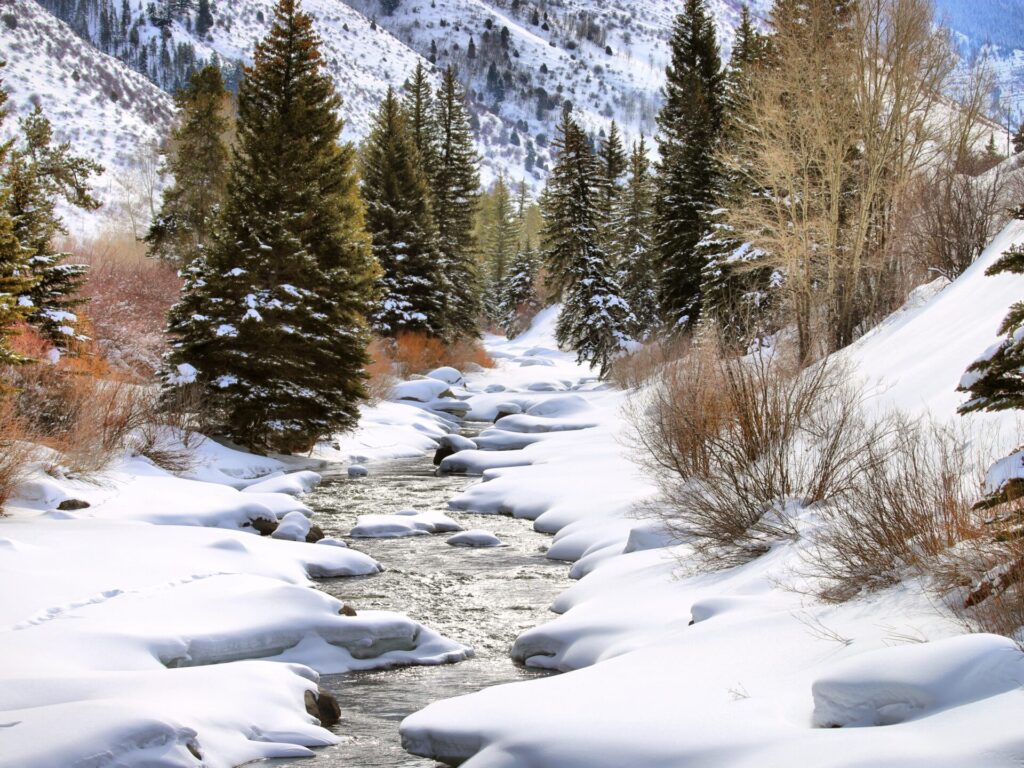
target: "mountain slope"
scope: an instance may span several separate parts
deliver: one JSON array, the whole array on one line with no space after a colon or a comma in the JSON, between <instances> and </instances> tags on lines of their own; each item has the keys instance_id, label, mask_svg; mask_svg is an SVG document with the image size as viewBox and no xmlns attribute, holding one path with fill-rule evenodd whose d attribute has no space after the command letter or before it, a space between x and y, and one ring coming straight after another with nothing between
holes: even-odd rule
<instances>
[{"instance_id":1,"label":"mountain slope","mask_svg":"<svg viewBox=\"0 0 1024 768\"><path fill-rule=\"evenodd\" d=\"M4 125L8 134L16 128L15 117L25 115L38 104L53 124L55 136L59 141L69 141L76 152L97 160L107 169L95 185L102 201L109 203L119 197L117 187L139 148L157 142L167 133L173 113L172 98L147 79L111 57L101 53L74 34L69 27L46 12L32 0L0 0L0 60L7 61L2 73L13 113ZM83 222L70 222L73 230Z\"/></svg>"},{"instance_id":2,"label":"mountain slope","mask_svg":"<svg viewBox=\"0 0 1024 768\"><path fill-rule=\"evenodd\" d=\"M643 133L653 135L672 22L679 5L668 0L613 0L599 5L592 0L565 0L559 4L501 0L306 0L303 7L312 15L323 38L328 65L345 100L346 137L358 140L368 132L371 116L389 83L399 87L419 61L455 67L469 92L486 184L498 173L526 179L536 190L549 168L552 129L563 101L572 100L588 129L599 135L614 118L623 128L627 141ZM183 84L189 70L216 55L231 81L237 78L238 63L249 60L253 42L268 31L274 0L241 0L216 5L208 31L195 12L164 0L147 6L104 0L39 0L43 6L72 25L78 34L170 90ZM709 0L726 50L731 43L742 0ZM771 0L752 0L755 15L766 12Z\"/></svg>"}]
</instances>

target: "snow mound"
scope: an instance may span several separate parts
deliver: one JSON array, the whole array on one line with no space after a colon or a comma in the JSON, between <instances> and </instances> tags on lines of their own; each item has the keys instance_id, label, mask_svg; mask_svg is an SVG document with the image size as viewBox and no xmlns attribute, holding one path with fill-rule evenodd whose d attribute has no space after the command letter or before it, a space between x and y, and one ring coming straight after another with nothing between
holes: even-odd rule
<instances>
[{"instance_id":1,"label":"snow mound","mask_svg":"<svg viewBox=\"0 0 1024 768\"><path fill-rule=\"evenodd\" d=\"M430 403L446 395L451 396L449 384L441 380L430 378L422 378L398 383L392 390L392 399L398 401L409 400L424 403Z\"/></svg>"},{"instance_id":2,"label":"snow mound","mask_svg":"<svg viewBox=\"0 0 1024 768\"><path fill-rule=\"evenodd\" d=\"M813 723L819 727L879 726L899 723L1008 692L1024 684L1024 655L1009 638L979 634L951 638L922 645L907 645L863 653L837 666L827 675L816 680L812 687L814 703Z\"/></svg>"},{"instance_id":3,"label":"snow mound","mask_svg":"<svg viewBox=\"0 0 1024 768\"><path fill-rule=\"evenodd\" d=\"M462 527L455 520L439 512L419 512L409 510L390 515L380 514L362 515L358 517L356 526L351 530L350 535L357 538L393 538L437 533L461 531Z\"/></svg>"},{"instance_id":4,"label":"snow mound","mask_svg":"<svg viewBox=\"0 0 1024 768\"><path fill-rule=\"evenodd\" d=\"M454 474L481 475L489 469L524 466L532 463L530 458L517 451L467 450L463 450L442 459L438 468L438 474L443 475Z\"/></svg>"},{"instance_id":5,"label":"snow mound","mask_svg":"<svg viewBox=\"0 0 1024 768\"><path fill-rule=\"evenodd\" d=\"M250 493L264 492L269 493L281 493L296 496L310 492L321 482L322 478L318 473L306 470L282 475L259 481L247 486L243 490Z\"/></svg>"},{"instance_id":6,"label":"snow mound","mask_svg":"<svg viewBox=\"0 0 1024 768\"><path fill-rule=\"evenodd\" d=\"M453 367L445 366L432 370L426 374L427 378L434 379L444 382L450 385L462 385L465 381L462 372Z\"/></svg>"},{"instance_id":7,"label":"snow mound","mask_svg":"<svg viewBox=\"0 0 1024 768\"><path fill-rule=\"evenodd\" d=\"M270 536L275 539L281 539L295 541L305 541L310 531L311 525L309 518L300 512L289 512L280 520L279 524Z\"/></svg>"},{"instance_id":8,"label":"snow mound","mask_svg":"<svg viewBox=\"0 0 1024 768\"><path fill-rule=\"evenodd\" d=\"M458 533L448 538L446 543L452 546L469 547L494 547L501 546L502 543L499 538L490 532L479 529L474 529Z\"/></svg>"}]
</instances>

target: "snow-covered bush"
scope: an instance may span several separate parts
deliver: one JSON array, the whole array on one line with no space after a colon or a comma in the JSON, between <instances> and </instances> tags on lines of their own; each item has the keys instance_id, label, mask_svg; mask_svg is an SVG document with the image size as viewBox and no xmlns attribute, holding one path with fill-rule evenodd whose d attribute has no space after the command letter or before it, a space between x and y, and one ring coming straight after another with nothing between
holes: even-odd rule
<instances>
[{"instance_id":1,"label":"snow-covered bush","mask_svg":"<svg viewBox=\"0 0 1024 768\"><path fill-rule=\"evenodd\" d=\"M796 534L792 516L795 509L843 497L853 489L868 457L867 448L881 440L889 425L869 423L862 415L858 391L849 385L847 371L840 365L823 363L802 371L792 357L781 351L742 358L723 356L715 339L706 336L695 343L686 355L663 366L660 373L634 397L631 410L636 445L641 449L641 458L657 479L661 498L650 508L680 540L688 542L709 565L727 566L743 562L766 552L773 542Z\"/></svg>"},{"instance_id":2,"label":"snow-covered bush","mask_svg":"<svg viewBox=\"0 0 1024 768\"><path fill-rule=\"evenodd\" d=\"M824 524L815 534L815 546L811 551L811 571L822 579L820 596L830 600L845 600L863 591L891 586L909 574L937 573L942 580L959 580L967 542L977 540L983 526L972 505L978 494L978 478L972 475L971 441L965 429L892 415L886 438L866 446L861 475L856 478L854 491L822 509Z\"/></svg>"}]
</instances>

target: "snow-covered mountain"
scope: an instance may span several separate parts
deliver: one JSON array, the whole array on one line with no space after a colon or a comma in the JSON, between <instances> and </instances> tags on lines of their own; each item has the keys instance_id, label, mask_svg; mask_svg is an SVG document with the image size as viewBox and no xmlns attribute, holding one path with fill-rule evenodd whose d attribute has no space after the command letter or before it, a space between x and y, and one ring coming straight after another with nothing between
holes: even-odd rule
<instances>
[{"instance_id":1,"label":"snow-covered mountain","mask_svg":"<svg viewBox=\"0 0 1024 768\"><path fill-rule=\"evenodd\" d=\"M305 0L304 9L313 15L324 42L328 64L345 102L346 136L357 141L369 131L371 117L388 85L400 86L418 62L457 69L469 93L484 164L484 183L500 172L539 188L550 164L550 139L561 103L570 99L580 111L585 125L598 136L615 119L629 139L654 132L672 21L679 8L672 0L531 2L524 0ZM181 85L192 68L216 55L231 78L237 76L237 64L249 60L254 42L266 33L273 15L274 0L235 0L212 5L212 26L200 22L196 4L162 0L146 4L110 0L38 0L44 8L67 22L82 38L119 59L169 91ZM731 43L742 0L711 0L725 51ZM752 0L754 15L765 14L771 0Z\"/></svg>"},{"instance_id":2,"label":"snow-covered mountain","mask_svg":"<svg viewBox=\"0 0 1024 768\"><path fill-rule=\"evenodd\" d=\"M114 58L103 54L81 39L65 24L48 13L32 0L0 0L0 59L7 64L0 72L10 96L11 115L3 127L8 134L16 128L16 117L25 115L38 104L52 122L57 140L71 142L76 152L97 160L107 169L96 185L102 199L109 201L115 197L114 189L125 182L124 176L139 148L156 142L166 133L173 115L173 101L167 93Z\"/></svg>"}]
</instances>

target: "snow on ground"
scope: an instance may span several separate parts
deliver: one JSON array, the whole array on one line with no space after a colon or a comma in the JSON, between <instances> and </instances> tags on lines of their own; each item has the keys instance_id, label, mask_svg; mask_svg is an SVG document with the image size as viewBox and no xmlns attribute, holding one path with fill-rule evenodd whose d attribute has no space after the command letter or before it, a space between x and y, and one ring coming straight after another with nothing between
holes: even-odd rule
<instances>
[{"instance_id":1,"label":"snow on ground","mask_svg":"<svg viewBox=\"0 0 1024 768\"><path fill-rule=\"evenodd\" d=\"M542 314L528 334L513 341L487 339L498 369L468 378L470 415L493 420L501 403L515 403L524 414L505 415L476 439L464 465L480 469L483 481L452 500L454 508L533 519L538 530L555 534L548 556L575 561L571 574L580 580L551 606L560 616L519 636L512 655L527 665L562 670L564 675L492 688L430 705L402 722L403 744L412 752L471 767L554 766L569 768L703 766L1016 766L1024 757L1024 739L1016 725L1024 714L1024 657L1012 642L989 635L963 636L963 627L914 582L839 605L822 605L800 589L807 538L778 544L766 555L741 567L713 573L693 573L687 547L673 543L630 510L654 492L632 461L621 411L625 394L593 385L590 372L552 348L553 309ZM984 270L1008 245L1024 241L1024 226L1015 222L962 278L947 288L921 291L909 305L843 355L872 386L877 405L951 420L962 397L953 391L965 367L997 338L997 328L1009 305L1021 297L1024 281L1014 276L984 277ZM977 435L1005 428L1007 417L981 416L968 421ZM514 454L494 469L477 457L490 450ZM806 511L797 526L811 536L816 520ZM442 460L458 465L460 451Z\"/></svg>"},{"instance_id":2,"label":"snow on ground","mask_svg":"<svg viewBox=\"0 0 1024 768\"><path fill-rule=\"evenodd\" d=\"M392 514L371 514L358 516L356 526L352 528L350 535L355 538L395 538L408 536L461 531L462 527L456 521L444 514L432 511L420 512L411 509Z\"/></svg>"},{"instance_id":3,"label":"snow on ground","mask_svg":"<svg viewBox=\"0 0 1024 768\"><path fill-rule=\"evenodd\" d=\"M206 439L196 446L196 464L179 478L141 457L126 458L90 481L37 471L19 490L0 522L0 574L5 596L0 605L0 763L5 768L50 768L75 765L195 766L232 766L260 758L306 755L312 747L337 741L307 710L307 691L317 692L318 674L459 661L472 652L403 615L381 611L343 611L343 603L313 588L311 578L368 575L382 570L371 557L329 539L322 545L305 543L311 510L297 497L317 485L321 476L309 470L288 471L296 462L253 456ZM411 409L395 434L409 441L400 451L425 450L419 426L428 425L432 435L446 433L421 409ZM367 433L350 439L370 441L377 422L370 418ZM258 536L253 526L267 530L277 524L273 536ZM375 411L382 421L389 409L386 404Z\"/></svg>"}]
</instances>

